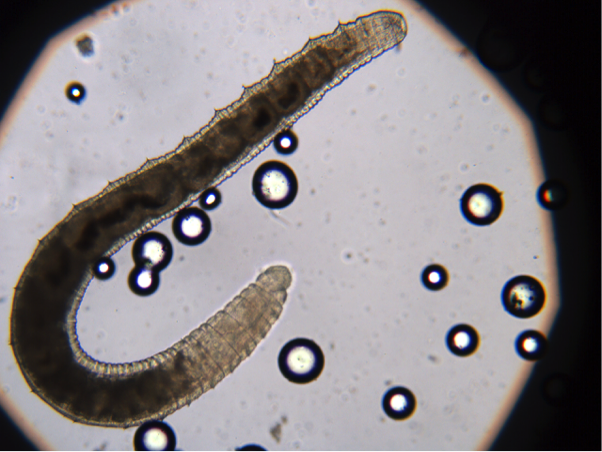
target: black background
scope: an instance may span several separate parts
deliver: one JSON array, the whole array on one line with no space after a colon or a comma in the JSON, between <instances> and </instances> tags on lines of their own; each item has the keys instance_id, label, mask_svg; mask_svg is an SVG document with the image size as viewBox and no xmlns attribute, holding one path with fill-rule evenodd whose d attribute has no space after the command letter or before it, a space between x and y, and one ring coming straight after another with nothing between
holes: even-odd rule
<instances>
[{"instance_id":1,"label":"black background","mask_svg":"<svg viewBox=\"0 0 602 452\"><path fill-rule=\"evenodd\" d=\"M568 251L560 253L560 267L576 264L580 268L589 268L587 279L565 270L564 275L573 279L563 281L563 303L572 302L579 303L583 334L571 351L576 359L570 368L558 368L562 373L568 375L575 389L570 394L570 399L560 410L551 406L545 427L527 435L530 419L538 414L529 406L529 396L540 392L541 376L532 377L523 396L493 447L494 449L597 450L601 449L600 386L600 343L601 339L600 282L600 107L600 2L589 0L473 0L424 0L423 5L448 27L471 50L475 50L477 37L471 19L471 11L485 10L489 18L487 22L506 27L522 47L526 55L536 55L548 81L545 91L559 101L568 118L566 131L576 146L570 159L578 166L579 178L588 197L585 201L588 209L578 221L589 223L588 249L570 249L570 219L564 219L564 226L556 224L556 232L563 232L561 248ZM84 0L0 0L0 119L18 87L48 38L109 2ZM4 413L0 412L1 449L30 449L34 446L22 436ZM578 284L581 289L579 300L571 300L567 290L571 284ZM511 93L513 88L501 72L496 74ZM552 332L550 342L563 340Z\"/></svg>"}]
</instances>

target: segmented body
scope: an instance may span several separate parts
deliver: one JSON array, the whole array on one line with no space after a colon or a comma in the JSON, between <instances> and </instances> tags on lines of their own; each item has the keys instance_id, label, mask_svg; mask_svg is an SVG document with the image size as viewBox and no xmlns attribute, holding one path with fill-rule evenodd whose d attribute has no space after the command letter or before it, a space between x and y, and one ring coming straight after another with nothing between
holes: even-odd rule
<instances>
[{"instance_id":1,"label":"segmented body","mask_svg":"<svg viewBox=\"0 0 602 452\"><path fill-rule=\"evenodd\" d=\"M268 76L245 90L240 99L216 113L210 123L193 136L185 139L173 152L149 161L138 170L110 184L99 194L79 204L41 240L16 286L11 319L11 344L24 376L34 392L54 408L74 421L101 426L127 427L152 419L163 418L215 386L252 352L280 315L292 277L286 266L271 266L220 311L188 335L166 350L141 361L117 364L100 362L87 355L80 345L76 333L76 315L98 259L112 255L126 243L196 200L206 188L219 184L265 148L279 132L290 127L317 104L326 92L336 86L357 69L401 42L406 34L405 20L399 13L380 11L339 26L331 33L311 40L295 55L275 65Z\"/></svg>"}]
</instances>

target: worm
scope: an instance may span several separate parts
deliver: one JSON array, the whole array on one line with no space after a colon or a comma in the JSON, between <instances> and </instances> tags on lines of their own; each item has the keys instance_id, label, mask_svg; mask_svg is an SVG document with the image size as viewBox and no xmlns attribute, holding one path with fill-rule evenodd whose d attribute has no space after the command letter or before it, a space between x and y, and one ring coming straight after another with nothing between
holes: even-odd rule
<instances>
[{"instance_id":1,"label":"worm","mask_svg":"<svg viewBox=\"0 0 602 452\"><path fill-rule=\"evenodd\" d=\"M162 419L214 387L250 355L280 316L292 279L290 270L285 266L271 266L221 310L171 347L144 360L127 363L106 363L95 360L81 348L76 332L76 314L93 275L94 264L102 257L111 256L127 243L196 200L204 190L227 179L264 149L278 133L290 127L320 101L326 92L339 84L352 73L386 51L401 43L408 31L402 14L388 11L379 11L344 24L339 24L332 33L311 39L293 56L275 64L268 76L244 90L240 98L222 110L217 110L211 121L191 137L186 137L174 151L148 161L137 170L109 184L102 192L79 204L40 241L16 285L11 314L11 345L23 375L33 392L56 410L74 421L91 425L126 428L154 419Z\"/></svg>"}]
</instances>

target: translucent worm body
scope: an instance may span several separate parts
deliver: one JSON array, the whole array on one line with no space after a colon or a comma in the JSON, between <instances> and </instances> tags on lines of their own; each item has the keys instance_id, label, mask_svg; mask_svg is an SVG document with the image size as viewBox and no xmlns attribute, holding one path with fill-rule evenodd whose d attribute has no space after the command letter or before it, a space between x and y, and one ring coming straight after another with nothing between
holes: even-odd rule
<instances>
[{"instance_id":1,"label":"translucent worm body","mask_svg":"<svg viewBox=\"0 0 602 452\"><path fill-rule=\"evenodd\" d=\"M290 127L319 102L326 92L339 84L354 71L400 43L406 36L406 25L402 14L386 11L379 11L346 24L340 24L332 33L309 40L302 50L284 61L276 63L268 76L244 90L241 98L222 110L218 110L210 122L192 137L186 138L173 152L149 161L139 169L110 184L99 194L79 204L42 239L24 270L15 290L11 319L11 344L23 374L32 390L55 409L74 421L101 426L128 427L148 420L163 418L215 386L252 352L280 315L293 276L286 266L271 266L220 311L168 349L141 361L117 364L100 362L87 355L80 345L76 333L76 315L97 261L116 252L126 243L196 200L205 189L220 183L263 150L279 132Z\"/></svg>"}]
</instances>

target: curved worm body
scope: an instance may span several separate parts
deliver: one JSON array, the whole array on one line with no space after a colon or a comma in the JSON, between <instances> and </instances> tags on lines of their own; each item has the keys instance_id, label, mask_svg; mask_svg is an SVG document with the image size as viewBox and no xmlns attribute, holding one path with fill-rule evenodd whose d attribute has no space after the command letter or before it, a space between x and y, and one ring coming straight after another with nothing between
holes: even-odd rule
<instances>
[{"instance_id":1,"label":"curved worm body","mask_svg":"<svg viewBox=\"0 0 602 452\"><path fill-rule=\"evenodd\" d=\"M360 67L401 42L406 34L406 23L399 13L380 11L339 26L332 33L309 40L301 51L274 66L268 77L245 89L241 98L222 110L218 110L208 125L184 140L173 152L149 161L139 169L110 184L99 194L79 204L42 239L16 285L11 318L11 342L15 356L25 378L34 392L55 409L74 421L101 426L125 427L164 417L194 400L218 383L252 352L280 315L292 278L286 266L271 266L220 311L168 349L142 361L118 364L100 362L87 355L80 345L76 333L76 315L97 261L116 252L126 243L196 200L206 188L218 185L264 149L280 131L290 127L319 102L323 95Z\"/></svg>"}]
</instances>

